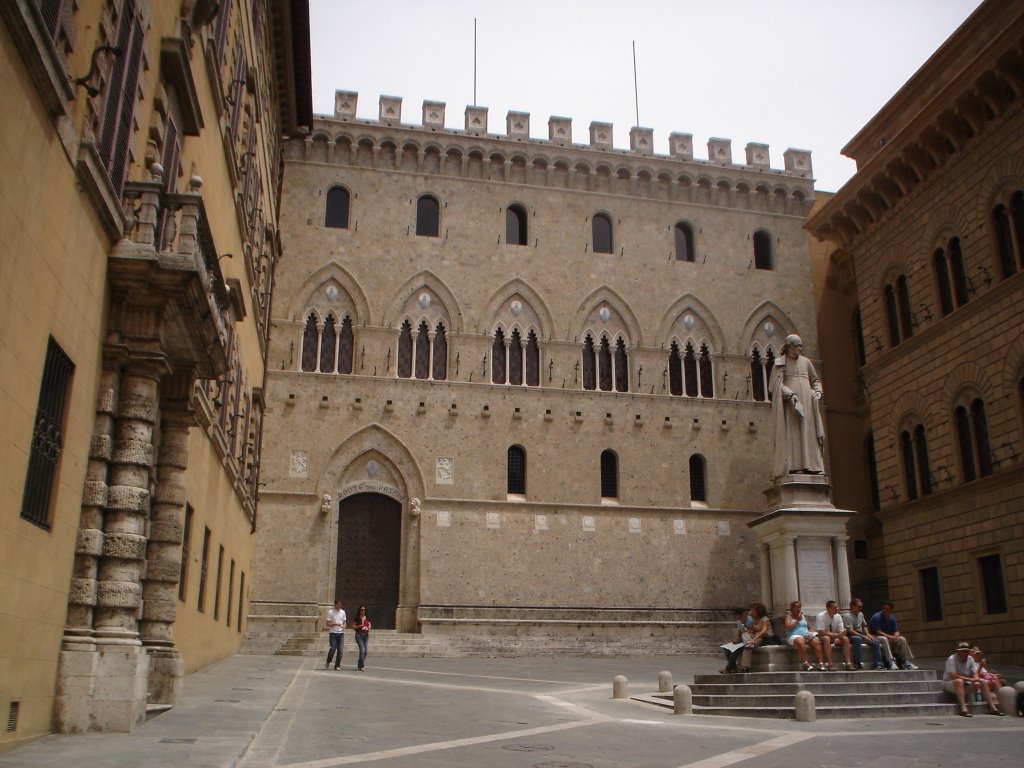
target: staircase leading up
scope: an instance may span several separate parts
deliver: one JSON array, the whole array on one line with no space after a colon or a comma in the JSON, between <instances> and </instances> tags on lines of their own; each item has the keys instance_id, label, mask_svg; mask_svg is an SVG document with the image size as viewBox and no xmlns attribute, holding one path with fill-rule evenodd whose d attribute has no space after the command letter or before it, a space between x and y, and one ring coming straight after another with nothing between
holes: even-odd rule
<instances>
[{"instance_id":1,"label":"staircase leading up","mask_svg":"<svg viewBox=\"0 0 1024 768\"><path fill-rule=\"evenodd\" d=\"M817 719L883 718L905 716L947 716L957 714L956 702L943 690L937 673L933 670L893 671L800 672L796 671L739 673L727 675L696 675L691 689L694 714L793 719L795 715L795 695L805 689L814 695ZM642 694L632 698L667 708L673 708L673 693ZM976 714L987 712L987 705L979 703L970 705Z\"/></svg>"}]
</instances>

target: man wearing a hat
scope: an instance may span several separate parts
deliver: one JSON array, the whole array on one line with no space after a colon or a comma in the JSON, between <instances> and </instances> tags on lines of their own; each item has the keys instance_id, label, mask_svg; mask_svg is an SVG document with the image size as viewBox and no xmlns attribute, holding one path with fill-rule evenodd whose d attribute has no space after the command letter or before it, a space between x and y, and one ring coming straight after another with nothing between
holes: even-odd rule
<instances>
[{"instance_id":1,"label":"man wearing a hat","mask_svg":"<svg viewBox=\"0 0 1024 768\"><path fill-rule=\"evenodd\" d=\"M971 644L967 642L959 642L956 651L946 660L943 686L945 691L956 695L959 707L959 715L966 717L972 717L971 713L967 706L968 698L976 688L981 690L990 708L990 713L999 716L1004 716L1003 712L999 710L994 692L986 685L980 685L981 681L978 675L978 667L971 655Z\"/></svg>"}]
</instances>

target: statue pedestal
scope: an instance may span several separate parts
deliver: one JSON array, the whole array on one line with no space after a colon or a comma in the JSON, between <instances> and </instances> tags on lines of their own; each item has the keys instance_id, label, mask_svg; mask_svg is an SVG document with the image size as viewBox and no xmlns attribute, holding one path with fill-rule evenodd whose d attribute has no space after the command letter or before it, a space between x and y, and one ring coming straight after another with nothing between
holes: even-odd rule
<instances>
[{"instance_id":1,"label":"statue pedestal","mask_svg":"<svg viewBox=\"0 0 1024 768\"><path fill-rule=\"evenodd\" d=\"M774 618L787 612L790 601L801 600L805 616L811 617L823 610L827 600L836 599L841 609L848 606L850 598L849 572L846 549L846 524L855 512L835 508L830 499L831 486L825 475L791 474L777 479L765 493L768 503L768 512L747 524L755 533L761 568L762 600Z\"/></svg>"}]
</instances>

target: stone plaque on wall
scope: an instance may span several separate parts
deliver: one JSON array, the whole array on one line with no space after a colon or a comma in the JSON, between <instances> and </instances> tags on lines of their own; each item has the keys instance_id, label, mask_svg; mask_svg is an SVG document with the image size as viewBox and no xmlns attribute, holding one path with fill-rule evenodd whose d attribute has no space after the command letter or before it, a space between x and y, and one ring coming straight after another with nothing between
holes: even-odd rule
<instances>
[{"instance_id":1,"label":"stone plaque on wall","mask_svg":"<svg viewBox=\"0 0 1024 768\"><path fill-rule=\"evenodd\" d=\"M534 530L539 532L540 531L548 531L548 518L546 514L535 514L535 523Z\"/></svg>"},{"instance_id":2,"label":"stone plaque on wall","mask_svg":"<svg viewBox=\"0 0 1024 768\"><path fill-rule=\"evenodd\" d=\"M486 527L489 529L500 529L501 525L500 520L500 514L497 512L488 512L486 515Z\"/></svg>"},{"instance_id":3,"label":"stone plaque on wall","mask_svg":"<svg viewBox=\"0 0 1024 768\"><path fill-rule=\"evenodd\" d=\"M436 472L435 483L439 485L454 484L454 459L449 457L436 457Z\"/></svg>"},{"instance_id":4,"label":"stone plaque on wall","mask_svg":"<svg viewBox=\"0 0 1024 768\"><path fill-rule=\"evenodd\" d=\"M679 535L685 535L687 532L686 521L681 519L674 519L673 522L673 528L674 534Z\"/></svg>"},{"instance_id":5,"label":"stone plaque on wall","mask_svg":"<svg viewBox=\"0 0 1024 768\"><path fill-rule=\"evenodd\" d=\"M584 532L596 532L596 520L595 516L591 515L584 515L582 518L582 527Z\"/></svg>"},{"instance_id":6,"label":"stone plaque on wall","mask_svg":"<svg viewBox=\"0 0 1024 768\"><path fill-rule=\"evenodd\" d=\"M437 518L437 527L451 527L451 511L439 510L436 512Z\"/></svg>"},{"instance_id":7,"label":"stone plaque on wall","mask_svg":"<svg viewBox=\"0 0 1024 768\"><path fill-rule=\"evenodd\" d=\"M291 477L307 478L307 470L308 456L306 451L294 450L291 452L289 473Z\"/></svg>"},{"instance_id":8,"label":"stone plaque on wall","mask_svg":"<svg viewBox=\"0 0 1024 768\"><path fill-rule=\"evenodd\" d=\"M638 534L641 533L641 522L640 518L632 517L628 519L628 528L630 533Z\"/></svg>"},{"instance_id":9,"label":"stone plaque on wall","mask_svg":"<svg viewBox=\"0 0 1024 768\"><path fill-rule=\"evenodd\" d=\"M818 539L800 537L797 542L797 563L800 597L803 603L815 606L824 604L828 599L837 599L830 540L823 538Z\"/></svg>"},{"instance_id":10,"label":"stone plaque on wall","mask_svg":"<svg viewBox=\"0 0 1024 768\"><path fill-rule=\"evenodd\" d=\"M720 536L729 536L731 533L730 525L729 521L723 520L716 521L717 533Z\"/></svg>"}]
</instances>

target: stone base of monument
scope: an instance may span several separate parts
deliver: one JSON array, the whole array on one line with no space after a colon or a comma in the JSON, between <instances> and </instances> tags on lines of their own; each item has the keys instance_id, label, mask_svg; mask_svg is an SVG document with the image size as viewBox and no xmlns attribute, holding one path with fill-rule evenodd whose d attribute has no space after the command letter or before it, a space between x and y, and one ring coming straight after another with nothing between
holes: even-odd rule
<instances>
[{"instance_id":1,"label":"stone base of monument","mask_svg":"<svg viewBox=\"0 0 1024 768\"><path fill-rule=\"evenodd\" d=\"M800 599L804 613L813 629L813 616L824 609L827 600L836 600L842 609L848 605L850 597L849 574L846 549L847 536L846 525L855 512L836 508L831 502L831 486L825 475L809 474L791 474L777 479L765 492L768 508L765 514L747 524L755 534L761 565L762 599L774 619L784 615L792 601Z\"/></svg>"}]
</instances>

